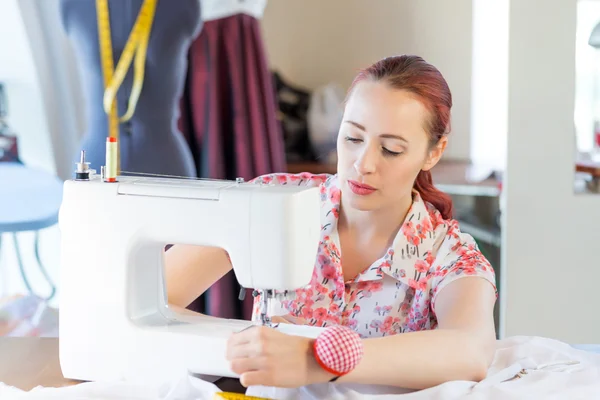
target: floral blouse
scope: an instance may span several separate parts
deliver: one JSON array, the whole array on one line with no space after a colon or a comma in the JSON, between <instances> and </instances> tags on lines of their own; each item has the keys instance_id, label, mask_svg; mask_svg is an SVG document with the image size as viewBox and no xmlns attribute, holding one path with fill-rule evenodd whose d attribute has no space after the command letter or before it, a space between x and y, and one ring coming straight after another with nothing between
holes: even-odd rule
<instances>
[{"instance_id":1,"label":"floral blouse","mask_svg":"<svg viewBox=\"0 0 600 400\"><path fill-rule=\"evenodd\" d=\"M436 328L435 299L441 289L451 282L464 277L475 276L488 280L496 291L495 273L492 267L482 254L471 236L461 232L456 221L443 219L440 213L429 203L425 203L417 192L413 190L413 203L402 226L392 244L385 254L352 280L344 281L341 262L341 250L337 231L341 194L336 175L303 173L299 174L280 174L262 175L252 181L270 184L319 186L321 195L321 238L312 279L308 287L297 289L295 297L278 301L274 299L271 308L272 315L291 316L305 324L322 327L334 324L345 325L355 330L363 337L375 337ZM258 307L259 296L254 301L253 320L259 319Z\"/></svg>"}]
</instances>

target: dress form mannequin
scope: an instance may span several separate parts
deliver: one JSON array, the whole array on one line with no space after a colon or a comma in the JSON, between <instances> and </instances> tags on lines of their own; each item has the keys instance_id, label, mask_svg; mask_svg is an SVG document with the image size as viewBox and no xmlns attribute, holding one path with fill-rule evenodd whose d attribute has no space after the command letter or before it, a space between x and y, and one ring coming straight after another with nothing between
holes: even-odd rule
<instances>
[{"instance_id":1,"label":"dress form mannequin","mask_svg":"<svg viewBox=\"0 0 600 400\"><path fill-rule=\"evenodd\" d=\"M143 87L135 112L130 120L119 125L119 134L121 165L123 171L196 177L196 167L187 142L177 127L179 112L179 101L184 88L187 65L188 48L202 29L201 8L198 0L180 0L174 1L158 0L148 46ZM108 132L108 119L103 107L104 83L100 56L96 4L96 0L60 0L60 10L63 26L73 45L77 60L86 106L87 130L80 148L86 151L86 161L90 162L90 167L100 172L100 166L105 165L105 149ZM109 0L109 10L114 62L116 67L144 0ZM133 81L133 66L128 72L117 94L118 115L122 116L126 112ZM74 157L75 163L79 158L79 151Z\"/></svg>"}]
</instances>

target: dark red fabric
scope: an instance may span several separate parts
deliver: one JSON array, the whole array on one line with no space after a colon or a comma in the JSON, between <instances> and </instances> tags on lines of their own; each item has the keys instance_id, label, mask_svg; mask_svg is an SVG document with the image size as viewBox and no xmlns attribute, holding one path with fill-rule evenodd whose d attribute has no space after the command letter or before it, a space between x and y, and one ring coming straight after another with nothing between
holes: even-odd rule
<instances>
[{"instance_id":1,"label":"dark red fabric","mask_svg":"<svg viewBox=\"0 0 600 400\"><path fill-rule=\"evenodd\" d=\"M285 171L285 154L283 137L278 120L274 85L268 64L260 28L260 21L248 15L241 14L205 22L200 35L192 44L189 53L188 77L182 104L182 113L179 126L191 147L200 177L226 179L241 177L248 180L263 174ZM209 290L206 308L202 311L214 316L229 318L251 318L252 298L249 292L242 310L238 301L239 286L231 271ZM200 300L192 308L205 307Z\"/></svg>"},{"instance_id":2,"label":"dark red fabric","mask_svg":"<svg viewBox=\"0 0 600 400\"><path fill-rule=\"evenodd\" d=\"M21 162L19 157L18 146L18 138L14 135L3 134L4 127L2 126L2 122L0 119L0 162Z\"/></svg>"}]
</instances>

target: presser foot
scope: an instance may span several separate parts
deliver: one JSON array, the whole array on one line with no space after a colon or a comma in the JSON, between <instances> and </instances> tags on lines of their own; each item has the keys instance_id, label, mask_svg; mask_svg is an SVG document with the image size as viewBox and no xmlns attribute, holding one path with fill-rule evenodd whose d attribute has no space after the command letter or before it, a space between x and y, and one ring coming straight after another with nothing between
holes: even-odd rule
<instances>
[{"instance_id":1,"label":"presser foot","mask_svg":"<svg viewBox=\"0 0 600 400\"><path fill-rule=\"evenodd\" d=\"M293 298L295 295L295 291L290 291L286 290L282 291L277 291L269 289L264 290L253 290L253 297L260 296L260 323L262 326L266 326L274 328L278 327L279 323L273 323L269 314L270 306L270 301L273 299Z\"/></svg>"}]
</instances>

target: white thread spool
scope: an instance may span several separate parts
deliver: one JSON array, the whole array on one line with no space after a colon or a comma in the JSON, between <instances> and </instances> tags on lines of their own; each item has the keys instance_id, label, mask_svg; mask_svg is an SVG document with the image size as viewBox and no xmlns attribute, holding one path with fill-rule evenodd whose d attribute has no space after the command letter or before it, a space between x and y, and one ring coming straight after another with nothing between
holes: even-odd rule
<instances>
[{"instance_id":1,"label":"white thread spool","mask_svg":"<svg viewBox=\"0 0 600 400\"><path fill-rule=\"evenodd\" d=\"M117 153L118 149L117 144L117 139L113 137L107 137L106 146L106 157L105 180L107 182L116 182L117 174Z\"/></svg>"}]
</instances>

